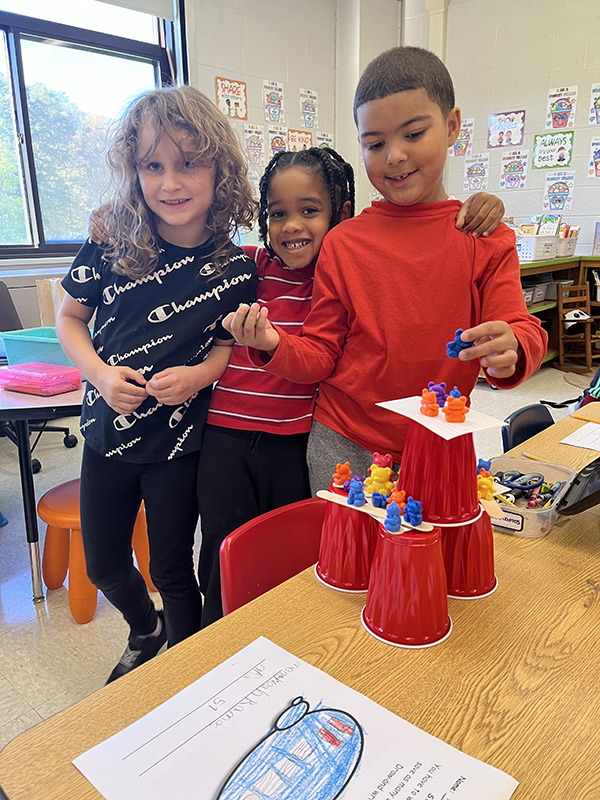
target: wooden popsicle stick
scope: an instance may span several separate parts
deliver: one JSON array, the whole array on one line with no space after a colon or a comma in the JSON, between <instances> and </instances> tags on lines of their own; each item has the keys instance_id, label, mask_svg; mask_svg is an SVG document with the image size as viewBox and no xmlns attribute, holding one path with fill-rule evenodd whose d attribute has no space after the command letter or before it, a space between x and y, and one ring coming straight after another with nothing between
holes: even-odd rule
<instances>
[{"instance_id":1,"label":"wooden popsicle stick","mask_svg":"<svg viewBox=\"0 0 600 800\"><path fill-rule=\"evenodd\" d=\"M362 506L355 506L347 503L347 498L325 490L317 491L317 496L323 499L369 514L378 518L383 521L386 517L386 510L382 508L373 506L371 503L366 503ZM433 530L434 526L429 523L424 522L419 526L414 526L402 520L402 528L426 532Z\"/></svg>"},{"instance_id":2,"label":"wooden popsicle stick","mask_svg":"<svg viewBox=\"0 0 600 800\"><path fill-rule=\"evenodd\" d=\"M484 499L480 499L480 503L489 516L493 518L500 519L504 518L504 513L498 503L495 499L488 500Z\"/></svg>"}]
</instances>

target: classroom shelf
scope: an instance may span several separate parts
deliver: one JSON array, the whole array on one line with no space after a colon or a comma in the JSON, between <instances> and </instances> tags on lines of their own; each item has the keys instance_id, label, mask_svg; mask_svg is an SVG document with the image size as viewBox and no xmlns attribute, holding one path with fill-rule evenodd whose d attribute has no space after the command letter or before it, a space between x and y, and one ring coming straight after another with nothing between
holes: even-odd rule
<instances>
[{"instance_id":1,"label":"classroom shelf","mask_svg":"<svg viewBox=\"0 0 600 800\"><path fill-rule=\"evenodd\" d=\"M550 301L548 302L543 302L529 306L527 307L528 313L535 314L539 312L554 308L558 305L556 301ZM600 303L597 304L600 305Z\"/></svg>"}]
</instances>

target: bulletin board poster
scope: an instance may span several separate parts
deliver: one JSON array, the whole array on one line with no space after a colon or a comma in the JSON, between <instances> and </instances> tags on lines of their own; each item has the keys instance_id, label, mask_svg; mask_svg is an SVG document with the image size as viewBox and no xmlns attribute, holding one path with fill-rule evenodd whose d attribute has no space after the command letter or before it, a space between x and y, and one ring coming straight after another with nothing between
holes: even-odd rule
<instances>
[{"instance_id":1,"label":"bulletin board poster","mask_svg":"<svg viewBox=\"0 0 600 800\"><path fill-rule=\"evenodd\" d=\"M463 186L464 191L476 191L487 190L488 185L489 165L489 153L477 154L465 159L465 164Z\"/></svg>"},{"instance_id":2,"label":"bulletin board poster","mask_svg":"<svg viewBox=\"0 0 600 800\"><path fill-rule=\"evenodd\" d=\"M215 77L216 89L216 103L220 110L228 116L235 119L247 120L247 86L245 82L221 77Z\"/></svg>"},{"instance_id":3,"label":"bulletin board poster","mask_svg":"<svg viewBox=\"0 0 600 800\"><path fill-rule=\"evenodd\" d=\"M525 110L512 111L489 115L487 148L513 147L517 147L523 144L525 119Z\"/></svg>"},{"instance_id":4,"label":"bulletin board poster","mask_svg":"<svg viewBox=\"0 0 600 800\"><path fill-rule=\"evenodd\" d=\"M545 128L555 130L574 128L575 123L575 118L578 86L559 88L549 90Z\"/></svg>"},{"instance_id":5,"label":"bulletin board poster","mask_svg":"<svg viewBox=\"0 0 600 800\"><path fill-rule=\"evenodd\" d=\"M571 166L574 138L574 132L566 132L564 133L542 134L534 136L534 144L532 162L532 168L537 169L553 169Z\"/></svg>"},{"instance_id":6,"label":"bulletin board poster","mask_svg":"<svg viewBox=\"0 0 600 800\"><path fill-rule=\"evenodd\" d=\"M558 212L571 209L573 196L575 177L575 170L555 170L557 171L548 172L545 177L545 189L543 201L543 206L544 210L552 212Z\"/></svg>"},{"instance_id":7,"label":"bulletin board poster","mask_svg":"<svg viewBox=\"0 0 600 800\"><path fill-rule=\"evenodd\" d=\"M310 129L314 129L318 128L318 93L312 90L300 88L300 103L301 125L305 128Z\"/></svg>"},{"instance_id":8,"label":"bulletin board poster","mask_svg":"<svg viewBox=\"0 0 600 800\"><path fill-rule=\"evenodd\" d=\"M334 142L332 134L325 132L316 132L316 147L328 147L333 148L334 146L333 142Z\"/></svg>"},{"instance_id":9,"label":"bulletin board poster","mask_svg":"<svg viewBox=\"0 0 600 800\"><path fill-rule=\"evenodd\" d=\"M461 127L456 140L452 146L448 148L449 154L452 157L464 157L471 156L474 131L474 118L462 119Z\"/></svg>"},{"instance_id":10,"label":"bulletin board poster","mask_svg":"<svg viewBox=\"0 0 600 800\"><path fill-rule=\"evenodd\" d=\"M252 124L244 124L244 145L249 164L258 166L265 165L264 150L264 126Z\"/></svg>"},{"instance_id":11,"label":"bulletin board poster","mask_svg":"<svg viewBox=\"0 0 600 800\"><path fill-rule=\"evenodd\" d=\"M305 150L313 146L312 132L300 130L288 129L288 136L287 149L292 152Z\"/></svg>"},{"instance_id":12,"label":"bulletin board poster","mask_svg":"<svg viewBox=\"0 0 600 800\"><path fill-rule=\"evenodd\" d=\"M263 80L263 92L265 120L272 123L284 124L284 97L283 86L280 82Z\"/></svg>"},{"instance_id":13,"label":"bulletin board poster","mask_svg":"<svg viewBox=\"0 0 600 800\"><path fill-rule=\"evenodd\" d=\"M250 166L248 172L248 180L250 184L253 198L258 202L260 199L260 181L264 170L258 168L255 166Z\"/></svg>"},{"instance_id":14,"label":"bulletin board poster","mask_svg":"<svg viewBox=\"0 0 600 800\"><path fill-rule=\"evenodd\" d=\"M600 222L596 222L593 243L593 247L592 254L595 256L600 256Z\"/></svg>"},{"instance_id":15,"label":"bulletin board poster","mask_svg":"<svg viewBox=\"0 0 600 800\"><path fill-rule=\"evenodd\" d=\"M269 126L268 130L269 150L269 158L270 158L279 152L287 150L287 139L288 133L287 128L280 126Z\"/></svg>"},{"instance_id":16,"label":"bulletin board poster","mask_svg":"<svg viewBox=\"0 0 600 800\"><path fill-rule=\"evenodd\" d=\"M590 125L600 125L600 83L592 84L589 111L588 117Z\"/></svg>"},{"instance_id":17,"label":"bulletin board poster","mask_svg":"<svg viewBox=\"0 0 600 800\"><path fill-rule=\"evenodd\" d=\"M588 169L588 176L592 178L600 179L600 137L595 137L591 140L590 151L590 155Z\"/></svg>"},{"instance_id":18,"label":"bulletin board poster","mask_svg":"<svg viewBox=\"0 0 600 800\"><path fill-rule=\"evenodd\" d=\"M529 161L529 150L515 150L502 153L500 181L499 185L501 189L511 190L522 189L526 187L527 174Z\"/></svg>"}]
</instances>

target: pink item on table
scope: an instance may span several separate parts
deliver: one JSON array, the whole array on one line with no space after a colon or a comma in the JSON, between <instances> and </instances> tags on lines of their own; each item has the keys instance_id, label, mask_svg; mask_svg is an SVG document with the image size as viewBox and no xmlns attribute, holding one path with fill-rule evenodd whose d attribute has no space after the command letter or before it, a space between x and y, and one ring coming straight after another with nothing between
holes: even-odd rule
<instances>
[{"instance_id":1,"label":"pink item on table","mask_svg":"<svg viewBox=\"0 0 600 800\"><path fill-rule=\"evenodd\" d=\"M390 533L381 523L378 527L378 540L372 566L366 605L362 612L362 622L367 631L380 640L400 647L419 648L431 646L442 641L451 633L451 622L448 612L446 581L442 553L440 528L428 532L406 531L402 533Z\"/></svg>"},{"instance_id":2,"label":"pink item on table","mask_svg":"<svg viewBox=\"0 0 600 800\"><path fill-rule=\"evenodd\" d=\"M350 592L363 592L367 590L372 560L374 555L379 523L373 516L352 507L329 502L323 522L319 558L315 571L318 578L324 583L334 589Z\"/></svg>"},{"instance_id":3,"label":"pink item on table","mask_svg":"<svg viewBox=\"0 0 600 800\"><path fill-rule=\"evenodd\" d=\"M50 396L77 390L81 388L82 382L81 372L74 367L36 362L29 362L0 369L0 387L7 390L42 396Z\"/></svg>"}]
</instances>

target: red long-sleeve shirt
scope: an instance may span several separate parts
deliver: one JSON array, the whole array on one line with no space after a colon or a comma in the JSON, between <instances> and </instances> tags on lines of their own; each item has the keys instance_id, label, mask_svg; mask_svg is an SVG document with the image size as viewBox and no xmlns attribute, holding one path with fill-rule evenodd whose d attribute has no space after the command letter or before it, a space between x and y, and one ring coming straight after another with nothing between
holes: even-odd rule
<instances>
[{"instance_id":1,"label":"red long-sleeve shirt","mask_svg":"<svg viewBox=\"0 0 600 800\"><path fill-rule=\"evenodd\" d=\"M477 379L480 361L464 362L446 357L446 343L453 340L457 328L467 329L485 321L504 320L509 323L520 344L521 354L514 377L490 382L507 389L517 385L540 366L548 340L537 318L528 314L523 298L514 233L502 224L490 237L475 239L454 228L460 202L453 200L407 207L376 201L357 217L340 224L326 236L316 268L312 307L299 337L292 337L280 328L280 343L273 357L265 365L264 354L251 350L251 360L279 376L320 383L314 418L367 449L392 453L398 460L404 444L408 420L376 405L380 401L419 395L429 381L446 382L448 390L457 385L462 394L469 395Z\"/></svg>"}]
</instances>

